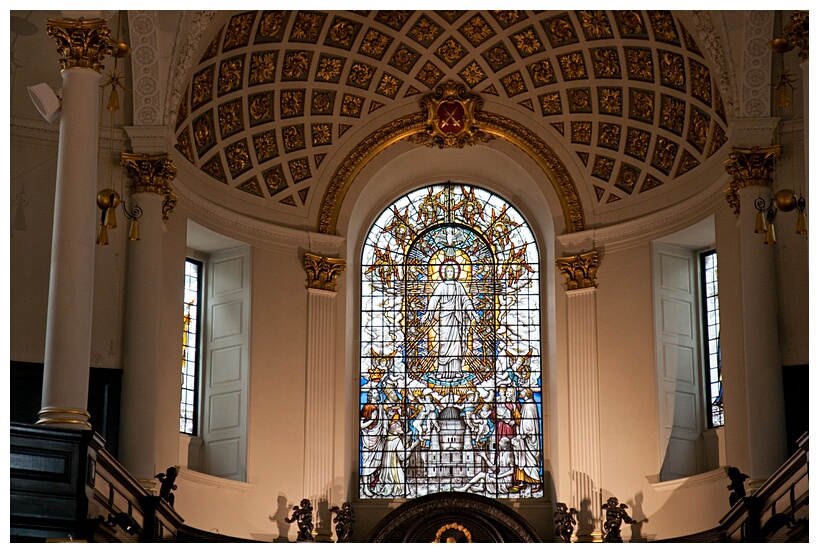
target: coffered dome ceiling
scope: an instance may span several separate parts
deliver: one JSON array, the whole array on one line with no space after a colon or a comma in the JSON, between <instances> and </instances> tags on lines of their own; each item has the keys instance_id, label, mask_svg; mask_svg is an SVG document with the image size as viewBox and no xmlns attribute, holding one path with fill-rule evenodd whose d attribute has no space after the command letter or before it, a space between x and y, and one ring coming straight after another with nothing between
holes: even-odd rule
<instances>
[{"instance_id":1,"label":"coffered dome ceiling","mask_svg":"<svg viewBox=\"0 0 819 553\"><path fill-rule=\"evenodd\" d=\"M587 211L628 208L648 198L661 199L684 174L690 177L727 142L728 118L708 60L690 31L670 11L351 11L254 11L232 14L207 31L173 123L177 149L204 179L227 186L232 196L297 216L306 216L312 202L321 202L325 187L345 155L335 153L343 143L348 151L357 145L347 140L359 128L368 128L356 143L370 133L368 123L389 110L416 105L439 85L452 80L483 99L488 112L499 106L561 154Z\"/></svg>"}]
</instances>

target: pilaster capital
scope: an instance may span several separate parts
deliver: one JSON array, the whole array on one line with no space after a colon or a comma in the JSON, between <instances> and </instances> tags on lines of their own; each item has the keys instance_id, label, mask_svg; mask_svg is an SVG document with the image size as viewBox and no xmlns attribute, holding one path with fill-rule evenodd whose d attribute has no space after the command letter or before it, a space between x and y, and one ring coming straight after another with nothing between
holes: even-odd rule
<instances>
[{"instance_id":1,"label":"pilaster capital","mask_svg":"<svg viewBox=\"0 0 819 553\"><path fill-rule=\"evenodd\" d=\"M62 69L66 69L78 67L92 69L98 72L103 68L102 62L105 55L122 56L129 50L128 46L117 41L111 36L105 19L76 20L64 19L47 19L47 34L56 41L58 45L57 51L61 54L60 64Z\"/></svg>"},{"instance_id":2,"label":"pilaster capital","mask_svg":"<svg viewBox=\"0 0 819 553\"><path fill-rule=\"evenodd\" d=\"M809 57L809 44L808 11L804 10L793 12L790 22L783 28L783 36L791 44L799 48L799 53L800 59L804 62L808 61Z\"/></svg>"},{"instance_id":3,"label":"pilaster capital","mask_svg":"<svg viewBox=\"0 0 819 553\"><path fill-rule=\"evenodd\" d=\"M743 188L753 186L762 186L769 187L772 182L771 175L781 154L781 148L778 144L770 147L732 148L727 161L725 163L725 170L731 176L731 180L725 191L726 202L733 208L736 215L740 214L740 203L738 191Z\"/></svg>"},{"instance_id":4,"label":"pilaster capital","mask_svg":"<svg viewBox=\"0 0 819 553\"><path fill-rule=\"evenodd\" d=\"M336 285L336 280L346 267L346 261L343 259L326 257L305 252L303 258L303 265L307 274L307 282L308 288L329 291L335 291Z\"/></svg>"},{"instance_id":5,"label":"pilaster capital","mask_svg":"<svg viewBox=\"0 0 819 553\"><path fill-rule=\"evenodd\" d=\"M153 193L164 196L163 209L163 222L167 220L178 200L171 187L170 183L176 176L177 170L166 153L156 154L121 152L121 164L126 170L131 181L131 193Z\"/></svg>"},{"instance_id":6,"label":"pilaster capital","mask_svg":"<svg viewBox=\"0 0 819 553\"><path fill-rule=\"evenodd\" d=\"M567 290L574 290L590 288L597 288L596 274L600 263L599 251L595 250L589 252L566 257L556 258L555 261L557 267L563 274L566 279L566 284Z\"/></svg>"}]
</instances>

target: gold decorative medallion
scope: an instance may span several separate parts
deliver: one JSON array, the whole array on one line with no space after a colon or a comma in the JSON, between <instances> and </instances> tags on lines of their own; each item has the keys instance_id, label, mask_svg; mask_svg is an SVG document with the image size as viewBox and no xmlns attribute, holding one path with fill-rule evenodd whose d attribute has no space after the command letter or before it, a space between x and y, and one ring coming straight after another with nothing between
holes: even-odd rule
<instances>
[{"instance_id":1,"label":"gold decorative medallion","mask_svg":"<svg viewBox=\"0 0 819 553\"><path fill-rule=\"evenodd\" d=\"M475 95L467 93L466 88L453 81L450 81L436 88L433 94L422 99L421 106L427 113L427 120L424 130L409 138L413 142L441 148L454 147L462 148L467 145L488 141L491 137L479 130L475 123L475 111L483 106L483 101Z\"/></svg>"}]
</instances>

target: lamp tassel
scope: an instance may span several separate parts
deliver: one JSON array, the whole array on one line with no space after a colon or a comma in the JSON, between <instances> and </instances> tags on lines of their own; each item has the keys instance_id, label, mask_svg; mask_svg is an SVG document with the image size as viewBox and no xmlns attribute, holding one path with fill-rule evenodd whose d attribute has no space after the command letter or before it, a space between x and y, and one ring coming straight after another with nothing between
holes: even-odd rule
<instances>
[{"instance_id":1,"label":"lamp tassel","mask_svg":"<svg viewBox=\"0 0 819 553\"><path fill-rule=\"evenodd\" d=\"M104 223L101 223L96 243L98 245L108 245L108 239L107 228Z\"/></svg>"},{"instance_id":2,"label":"lamp tassel","mask_svg":"<svg viewBox=\"0 0 819 553\"><path fill-rule=\"evenodd\" d=\"M767 224L767 229L765 237L764 244L768 245L772 245L776 243L775 231L773 221Z\"/></svg>"},{"instance_id":3,"label":"lamp tassel","mask_svg":"<svg viewBox=\"0 0 819 553\"><path fill-rule=\"evenodd\" d=\"M137 219L132 219L130 223L129 229L129 233L128 238L132 241L140 241L139 224Z\"/></svg>"},{"instance_id":4,"label":"lamp tassel","mask_svg":"<svg viewBox=\"0 0 819 553\"><path fill-rule=\"evenodd\" d=\"M111 92L109 96L109 100L107 106L107 110L114 112L119 110L119 106L118 93L115 85L114 85Z\"/></svg>"},{"instance_id":5,"label":"lamp tassel","mask_svg":"<svg viewBox=\"0 0 819 553\"><path fill-rule=\"evenodd\" d=\"M765 215L764 211L758 210L756 220L754 232L758 234L766 234L766 228Z\"/></svg>"},{"instance_id":6,"label":"lamp tassel","mask_svg":"<svg viewBox=\"0 0 819 553\"><path fill-rule=\"evenodd\" d=\"M804 211L801 210L798 212L797 227L796 233L799 235L806 235L808 231L807 230L806 215L805 217Z\"/></svg>"}]
</instances>

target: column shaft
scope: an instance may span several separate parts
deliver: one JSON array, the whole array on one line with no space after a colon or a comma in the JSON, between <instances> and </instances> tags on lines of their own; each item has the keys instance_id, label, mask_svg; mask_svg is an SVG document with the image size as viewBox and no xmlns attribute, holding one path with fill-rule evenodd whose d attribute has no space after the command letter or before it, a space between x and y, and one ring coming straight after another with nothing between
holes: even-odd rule
<instances>
[{"instance_id":1,"label":"column shaft","mask_svg":"<svg viewBox=\"0 0 819 553\"><path fill-rule=\"evenodd\" d=\"M333 393L334 387L335 328L336 324L335 309L335 291L308 289L308 311L306 396L304 492L313 505L316 515L316 529L320 536L330 536L329 506L332 483L334 410Z\"/></svg>"},{"instance_id":2,"label":"column shaft","mask_svg":"<svg viewBox=\"0 0 819 553\"><path fill-rule=\"evenodd\" d=\"M76 67L62 70L62 108L57 169L46 338L42 406L38 424L89 428L87 404L93 301L95 230L99 222L99 213L96 207L97 165L99 126L99 73L93 69Z\"/></svg>"},{"instance_id":3,"label":"column shaft","mask_svg":"<svg viewBox=\"0 0 819 553\"><path fill-rule=\"evenodd\" d=\"M599 405L597 336L596 287L567 291L568 378L569 396L570 463L573 484L572 493L572 506L579 509L582 518L589 509L591 518L598 522L601 517L601 464L599 426ZM600 529L595 525L591 527L579 519L577 533L579 537L588 536Z\"/></svg>"}]
</instances>

